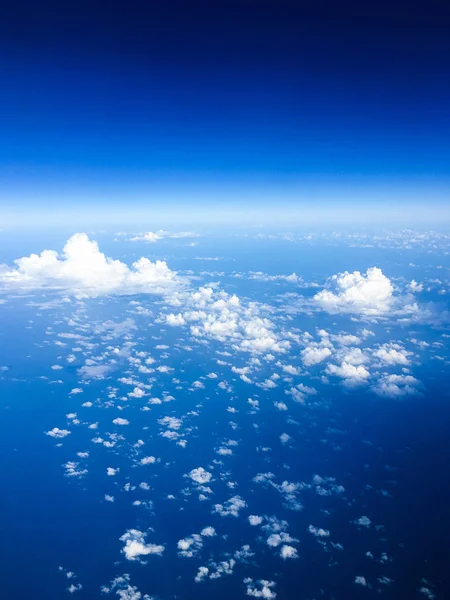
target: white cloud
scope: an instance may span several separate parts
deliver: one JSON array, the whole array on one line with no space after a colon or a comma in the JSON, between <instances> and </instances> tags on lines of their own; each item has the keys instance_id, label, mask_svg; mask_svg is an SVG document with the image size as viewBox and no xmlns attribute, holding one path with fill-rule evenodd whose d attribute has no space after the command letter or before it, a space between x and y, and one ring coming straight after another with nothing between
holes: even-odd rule
<instances>
[{"instance_id":1,"label":"white cloud","mask_svg":"<svg viewBox=\"0 0 450 600\"><path fill-rule=\"evenodd\" d=\"M250 515L248 518L250 525L255 526L259 525L263 522L263 518L261 516L255 515Z\"/></svg>"},{"instance_id":2,"label":"white cloud","mask_svg":"<svg viewBox=\"0 0 450 600\"><path fill-rule=\"evenodd\" d=\"M329 282L335 291L323 290L314 296L314 301L324 310L332 314L341 313L354 313L364 315L379 315L387 312L392 306L394 289L389 278L384 275L381 269L372 266L362 275L358 270L352 273L346 272L333 276Z\"/></svg>"},{"instance_id":3,"label":"white cloud","mask_svg":"<svg viewBox=\"0 0 450 600\"><path fill-rule=\"evenodd\" d=\"M0 282L10 288L28 289L45 288L61 289L66 292L81 296L96 296L104 294L164 293L175 288L182 280L162 261L152 262L144 257L133 263L131 268L119 260L111 259L101 252L96 241L91 241L86 233L76 233L66 243L61 257L54 250L43 250L40 255L34 254L14 260L17 268L0 271Z\"/></svg>"},{"instance_id":4,"label":"white cloud","mask_svg":"<svg viewBox=\"0 0 450 600\"><path fill-rule=\"evenodd\" d=\"M330 357L332 353L328 347L316 346L317 347L309 346L301 352L302 361L305 366L311 366L319 363Z\"/></svg>"},{"instance_id":5,"label":"white cloud","mask_svg":"<svg viewBox=\"0 0 450 600\"><path fill-rule=\"evenodd\" d=\"M382 376L375 386L372 389L378 396L399 397L411 395L416 395L420 394L421 382L411 375L398 375L393 374Z\"/></svg>"},{"instance_id":6,"label":"white cloud","mask_svg":"<svg viewBox=\"0 0 450 600\"><path fill-rule=\"evenodd\" d=\"M290 558L288 559L293 559L298 558L298 553L295 547L288 545L283 545L280 551L280 555L284 560Z\"/></svg>"},{"instance_id":7,"label":"white cloud","mask_svg":"<svg viewBox=\"0 0 450 600\"><path fill-rule=\"evenodd\" d=\"M194 556L199 553L203 546L203 541L201 535L197 534L193 534L186 538L179 540L177 544L178 551L178 555L183 557L190 558Z\"/></svg>"},{"instance_id":8,"label":"white cloud","mask_svg":"<svg viewBox=\"0 0 450 600\"><path fill-rule=\"evenodd\" d=\"M238 517L239 511L247 506L247 503L239 496L234 496L228 500L223 504L218 504L214 505L213 512L217 513L223 517L229 516Z\"/></svg>"},{"instance_id":9,"label":"white cloud","mask_svg":"<svg viewBox=\"0 0 450 600\"><path fill-rule=\"evenodd\" d=\"M211 473L206 471L203 467L197 467L199 468L192 469L189 474L189 476L192 480L200 485L204 485L210 481L212 477Z\"/></svg>"},{"instance_id":10,"label":"white cloud","mask_svg":"<svg viewBox=\"0 0 450 600\"><path fill-rule=\"evenodd\" d=\"M186 324L186 322L182 315L179 312L177 315L173 314L170 314L166 316L166 323L171 326L182 326Z\"/></svg>"},{"instance_id":11,"label":"white cloud","mask_svg":"<svg viewBox=\"0 0 450 600\"><path fill-rule=\"evenodd\" d=\"M366 382L370 375L369 371L364 366L360 365L356 366L348 362L343 362L339 365L329 364L326 369L327 374L338 376L343 379L345 384L351 386L360 384Z\"/></svg>"},{"instance_id":12,"label":"white cloud","mask_svg":"<svg viewBox=\"0 0 450 600\"><path fill-rule=\"evenodd\" d=\"M312 525L311 524L308 528L309 532L316 537L329 537L330 533L328 530L325 530L321 528L318 528Z\"/></svg>"},{"instance_id":13,"label":"white cloud","mask_svg":"<svg viewBox=\"0 0 450 600\"><path fill-rule=\"evenodd\" d=\"M129 241L142 241L146 242L153 243L165 238L182 239L199 237L199 233L187 231L185 232L172 232L163 230L159 230L155 232L146 232L133 237Z\"/></svg>"},{"instance_id":14,"label":"white cloud","mask_svg":"<svg viewBox=\"0 0 450 600\"><path fill-rule=\"evenodd\" d=\"M198 570L197 574L194 579L197 583L202 581L207 577L208 577L209 572L209 568L204 566L200 566Z\"/></svg>"},{"instance_id":15,"label":"white cloud","mask_svg":"<svg viewBox=\"0 0 450 600\"><path fill-rule=\"evenodd\" d=\"M215 290L211 287L202 287L194 292L179 292L172 295L169 300L173 306L184 306L184 312L176 314L172 313L163 317L164 321L173 326L189 324L191 334L196 338L209 338L230 344L236 349L256 354L262 354L270 352L285 353L290 347L289 340L280 340L274 329L274 323L262 315L262 306L252 302L244 305L235 294L230 295L223 291Z\"/></svg>"},{"instance_id":16,"label":"white cloud","mask_svg":"<svg viewBox=\"0 0 450 600\"><path fill-rule=\"evenodd\" d=\"M274 581L264 580L259 580L255 582L250 578L246 578L243 583L247 585L246 591L246 595L257 598L262 598L265 600L274 600L277 594L273 590L276 584Z\"/></svg>"},{"instance_id":17,"label":"white cloud","mask_svg":"<svg viewBox=\"0 0 450 600\"><path fill-rule=\"evenodd\" d=\"M146 457L145 457L140 460L140 464L145 465L153 464L156 462L156 458L153 456L148 456Z\"/></svg>"},{"instance_id":18,"label":"white cloud","mask_svg":"<svg viewBox=\"0 0 450 600\"><path fill-rule=\"evenodd\" d=\"M161 556L165 549L164 546L150 543L148 545L145 540L146 536L145 533L135 529L130 529L119 538L126 544L122 550L128 560L139 560L139 557L154 554Z\"/></svg>"},{"instance_id":19,"label":"white cloud","mask_svg":"<svg viewBox=\"0 0 450 600\"><path fill-rule=\"evenodd\" d=\"M373 353L374 357L379 358L384 364L389 365L409 365L409 358L407 358L413 354L411 352L407 352L401 345L392 343L384 344L377 350Z\"/></svg>"},{"instance_id":20,"label":"white cloud","mask_svg":"<svg viewBox=\"0 0 450 600\"><path fill-rule=\"evenodd\" d=\"M116 418L112 421L114 424L124 426L129 425L129 421L126 419L119 417L117 418Z\"/></svg>"},{"instance_id":21,"label":"white cloud","mask_svg":"<svg viewBox=\"0 0 450 600\"><path fill-rule=\"evenodd\" d=\"M46 432L46 435L58 439L60 439L65 437L71 433L69 430L64 429L60 429L57 427L55 427L51 430Z\"/></svg>"}]
</instances>

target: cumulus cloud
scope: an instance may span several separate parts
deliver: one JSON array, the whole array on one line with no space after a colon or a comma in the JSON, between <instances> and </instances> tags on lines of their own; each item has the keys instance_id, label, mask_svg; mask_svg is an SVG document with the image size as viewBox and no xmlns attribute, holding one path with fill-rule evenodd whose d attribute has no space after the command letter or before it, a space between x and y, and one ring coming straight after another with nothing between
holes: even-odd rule
<instances>
[{"instance_id":1,"label":"cumulus cloud","mask_svg":"<svg viewBox=\"0 0 450 600\"><path fill-rule=\"evenodd\" d=\"M401 345L393 343L388 343L383 345L373 353L374 357L380 359L384 364L389 365L403 365L405 366L409 364L409 357L413 354L405 350Z\"/></svg>"},{"instance_id":2,"label":"cumulus cloud","mask_svg":"<svg viewBox=\"0 0 450 600\"><path fill-rule=\"evenodd\" d=\"M349 386L354 386L366 382L370 375L369 371L364 366L360 365L355 366L349 362L344 361L339 365L329 364L326 369L327 374L334 375L343 379L345 384Z\"/></svg>"},{"instance_id":3,"label":"cumulus cloud","mask_svg":"<svg viewBox=\"0 0 450 600\"><path fill-rule=\"evenodd\" d=\"M254 581L250 578L246 578L244 581L247 587L246 590L246 595L257 598L262 598L266 600L274 600L277 594L272 590L276 585L275 581L263 580Z\"/></svg>"},{"instance_id":4,"label":"cumulus cloud","mask_svg":"<svg viewBox=\"0 0 450 600\"><path fill-rule=\"evenodd\" d=\"M211 480L212 476L212 474L211 473L206 471L203 467L197 467L199 468L192 469L189 474L189 476L194 482L200 484L198 485L203 485L207 483Z\"/></svg>"},{"instance_id":5,"label":"cumulus cloud","mask_svg":"<svg viewBox=\"0 0 450 600\"><path fill-rule=\"evenodd\" d=\"M378 396L395 397L399 397L420 394L421 382L411 375L400 375L392 374L390 375L383 375L377 383L372 389Z\"/></svg>"},{"instance_id":6,"label":"cumulus cloud","mask_svg":"<svg viewBox=\"0 0 450 600\"><path fill-rule=\"evenodd\" d=\"M146 535L144 532L134 529L130 529L124 534L120 538L120 540L126 543L122 551L128 560L138 560L142 556L155 554L161 556L165 549L164 545L158 545L150 543L146 543Z\"/></svg>"},{"instance_id":7,"label":"cumulus cloud","mask_svg":"<svg viewBox=\"0 0 450 600\"><path fill-rule=\"evenodd\" d=\"M213 512L217 513L223 517L229 516L238 517L239 511L247 506L247 503L238 495L233 497L228 500L223 504L218 504L214 505Z\"/></svg>"},{"instance_id":8,"label":"cumulus cloud","mask_svg":"<svg viewBox=\"0 0 450 600\"><path fill-rule=\"evenodd\" d=\"M51 288L58 289L81 296L96 296L105 294L164 293L175 288L183 280L162 261L153 262L143 256L130 267L121 261L110 258L100 251L96 241L91 241L86 233L76 233L66 242L61 257L55 250L44 250L39 254L34 254L14 260L16 267L11 269L5 268L0 272L0 283L11 289L28 289Z\"/></svg>"},{"instance_id":9,"label":"cumulus cloud","mask_svg":"<svg viewBox=\"0 0 450 600\"><path fill-rule=\"evenodd\" d=\"M311 366L319 363L325 360L332 355L331 350L327 347L318 346L314 347L310 345L301 352L302 361L305 366Z\"/></svg>"},{"instance_id":10,"label":"cumulus cloud","mask_svg":"<svg viewBox=\"0 0 450 600\"><path fill-rule=\"evenodd\" d=\"M280 340L272 321L262 315L262 307L254 302L243 304L238 296L229 294L220 290L215 290L211 287L202 287L194 292L177 292L170 297L170 301L175 307L184 306L184 312L176 314L172 313L164 316L163 320L169 325L174 326L186 324L190 326L190 333L197 338L211 338L221 342L231 344L233 348L255 354L272 353L286 353L290 348L290 342L286 340Z\"/></svg>"},{"instance_id":11,"label":"cumulus cloud","mask_svg":"<svg viewBox=\"0 0 450 600\"><path fill-rule=\"evenodd\" d=\"M376 267L371 267L362 275L358 270L352 273L346 272L332 276L328 284L333 290L326 289L316 294L313 298L317 305L324 310L332 314L343 313L354 313L364 315L379 315L387 312L392 306L394 289L390 280L383 274L382 270Z\"/></svg>"},{"instance_id":12,"label":"cumulus cloud","mask_svg":"<svg viewBox=\"0 0 450 600\"><path fill-rule=\"evenodd\" d=\"M57 427L55 427L51 430L46 432L46 435L57 439L60 439L65 437L71 433L69 430L64 429L60 429Z\"/></svg>"},{"instance_id":13,"label":"cumulus cloud","mask_svg":"<svg viewBox=\"0 0 450 600\"><path fill-rule=\"evenodd\" d=\"M280 551L280 555L282 559L286 560L287 559L293 559L298 558L298 553L295 547L288 545L283 545Z\"/></svg>"}]
</instances>

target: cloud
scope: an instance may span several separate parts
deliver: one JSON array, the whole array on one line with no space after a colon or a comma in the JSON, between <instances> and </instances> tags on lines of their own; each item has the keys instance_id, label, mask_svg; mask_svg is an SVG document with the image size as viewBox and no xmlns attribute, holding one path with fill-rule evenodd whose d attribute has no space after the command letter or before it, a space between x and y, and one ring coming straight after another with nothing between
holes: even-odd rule
<instances>
[{"instance_id":1,"label":"cloud","mask_svg":"<svg viewBox=\"0 0 450 600\"><path fill-rule=\"evenodd\" d=\"M323 290L315 295L313 299L320 308L332 314L343 313L354 313L364 315L379 315L387 312L393 304L393 293L394 289L389 278L384 275L381 269L374 267L367 269L365 275L356 270L352 273L346 272L331 277L329 284L335 291Z\"/></svg>"},{"instance_id":2,"label":"cloud","mask_svg":"<svg viewBox=\"0 0 450 600\"><path fill-rule=\"evenodd\" d=\"M57 439L60 439L65 437L71 433L69 430L64 429L60 429L56 427L55 427L51 430L46 432L46 435Z\"/></svg>"},{"instance_id":3,"label":"cloud","mask_svg":"<svg viewBox=\"0 0 450 600\"><path fill-rule=\"evenodd\" d=\"M15 260L16 268L12 269L7 268L0 271L0 282L7 288L28 290L32 289L49 288L63 290L67 293L84 297L97 296L107 294L163 293L173 290L183 280L162 261L153 262L143 256L130 267L119 260L111 259L101 252L96 241L91 241L86 233L76 233L66 242L61 258L55 250L45 250L39 254L33 254Z\"/></svg>"},{"instance_id":4,"label":"cloud","mask_svg":"<svg viewBox=\"0 0 450 600\"><path fill-rule=\"evenodd\" d=\"M246 578L243 583L247 585L246 591L246 595L257 598L262 598L266 600L274 600L277 594L272 590L276 585L275 581L263 580L259 580L255 582L250 578Z\"/></svg>"},{"instance_id":5,"label":"cloud","mask_svg":"<svg viewBox=\"0 0 450 600\"><path fill-rule=\"evenodd\" d=\"M343 361L340 365L329 364L326 369L327 374L338 376L343 379L345 384L351 386L358 385L366 382L370 375L369 371L364 366L360 365L356 366L348 362Z\"/></svg>"},{"instance_id":6,"label":"cloud","mask_svg":"<svg viewBox=\"0 0 450 600\"><path fill-rule=\"evenodd\" d=\"M398 375L393 374L382 376L375 386L371 388L378 396L395 397L399 397L413 395L420 395L421 382L412 376L410 375Z\"/></svg>"},{"instance_id":7,"label":"cloud","mask_svg":"<svg viewBox=\"0 0 450 600\"><path fill-rule=\"evenodd\" d=\"M305 366L311 366L319 363L330 357L332 353L328 347L319 347L321 346L313 347L311 346L304 349L301 353L302 361Z\"/></svg>"},{"instance_id":8,"label":"cloud","mask_svg":"<svg viewBox=\"0 0 450 600\"><path fill-rule=\"evenodd\" d=\"M280 551L280 555L282 559L286 560L287 559L293 559L298 558L298 553L295 547L288 545L283 545Z\"/></svg>"},{"instance_id":9,"label":"cloud","mask_svg":"<svg viewBox=\"0 0 450 600\"><path fill-rule=\"evenodd\" d=\"M409 356L412 356L412 353L405 350L401 345L392 343L387 343L389 344L384 344L377 350L373 353L374 357L379 358L384 364L389 365L404 365L404 366L409 364Z\"/></svg>"},{"instance_id":10,"label":"cloud","mask_svg":"<svg viewBox=\"0 0 450 600\"><path fill-rule=\"evenodd\" d=\"M312 525L309 525L308 530L310 533L316 537L328 537L331 533L327 530L322 529L324 528L318 528Z\"/></svg>"},{"instance_id":11,"label":"cloud","mask_svg":"<svg viewBox=\"0 0 450 600\"><path fill-rule=\"evenodd\" d=\"M263 518L261 516L255 515L250 515L248 518L250 525L255 526L259 525L263 522Z\"/></svg>"},{"instance_id":12,"label":"cloud","mask_svg":"<svg viewBox=\"0 0 450 600\"><path fill-rule=\"evenodd\" d=\"M263 307L254 302L250 302L244 305L238 296L204 286L193 292L177 292L170 297L169 301L173 306L184 306L184 312L176 314L162 315L163 321L172 326L188 324L192 335L196 338L208 338L231 344L234 349L256 354L262 354L270 352L283 353L290 349L290 342L286 340L280 340L274 329L274 325L272 321L261 315Z\"/></svg>"},{"instance_id":13,"label":"cloud","mask_svg":"<svg viewBox=\"0 0 450 600\"><path fill-rule=\"evenodd\" d=\"M228 500L223 504L218 504L214 505L213 512L217 513L223 517L229 516L238 517L239 511L247 506L247 503L239 496L234 496Z\"/></svg>"},{"instance_id":14,"label":"cloud","mask_svg":"<svg viewBox=\"0 0 450 600\"><path fill-rule=\"evenodd\" d=\"M155 232L146 232L138 235L130 239L130 241L142 241L152 243L154 243L164 238L182 239L200 237L198 233L189 231L183 232L171 232L163 230L159 230Z\"/></svg>"},{"instance_id":15,"label":"cloud","mask_svg":"<svg viewBox=\"0 0 450 600\"><path fill-rule=\"evenodd\" d=\"M192 480L200 485L204 485L210 481L212 477L211 473L206 471L203 467L197 467L199 468L192 469L189 474L189 476Z\"/></svg>"},{"instance_id":16,"label":"cloud","mask_svg":"<svg viewBox=\"0 0 450 600\"><path fill-rule=\"evenodd\" d=\"M120 540L126 543L122 551L127 559L132 561L137 560L142 556L155 554L161 556L165 549L165 546L153 544L151 543L147 544L145 540L146 536L144 532L134 529L130 529L124 534L120 538Z\"/></svg>"},{"instance_id":17,"label":"cloud","mask_svg":"<svg viewBox=\"0 0 450 600\"><path fill-rule=\"evenodd\" d=\"M126 426L124 425L129 425L129 421L126 419L120 417L116 417L112 422L117 425Z\"/></svg>"}]
</instances>

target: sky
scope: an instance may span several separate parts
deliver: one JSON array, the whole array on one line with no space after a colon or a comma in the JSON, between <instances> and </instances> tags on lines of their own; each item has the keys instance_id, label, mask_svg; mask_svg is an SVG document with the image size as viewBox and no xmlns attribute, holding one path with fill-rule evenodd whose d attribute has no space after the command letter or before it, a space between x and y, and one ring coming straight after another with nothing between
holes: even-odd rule
<instances>
[{"instance_id":1,"label":"sky","mask_svg":"<svg viewBox=\"0 0 450 600\"><path fill-rule=\"evenodd\" d=\"M450 70L449 10L432 3L421 9L377 3L376 7L346 2L291 3L255 2L107 2L30 2L3 2L0 36L2 90L0 96L0 227L44 225L130 223L153 217L160 221L231 222L238 220L280 222L392 221L441 222L449 220Z\"/></svg>"}]
</instances>

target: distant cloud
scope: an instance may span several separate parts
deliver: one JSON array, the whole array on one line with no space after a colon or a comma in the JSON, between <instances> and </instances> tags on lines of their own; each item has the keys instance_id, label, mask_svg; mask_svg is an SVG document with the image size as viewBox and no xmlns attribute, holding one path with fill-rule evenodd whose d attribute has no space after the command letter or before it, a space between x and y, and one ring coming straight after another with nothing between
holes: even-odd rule
<instances>
[{"instance_id":1,"label":"distant cloud","mask_svg":"<svg viewBox=\"0 0 450 600\"><path fill-rule=\"evenodd\" d=\"M154 243L164 238L172 238L176 239L191 238L199 237L198 233L190 231L182 232L171 232L163 230L159 230L155 232L150 231L138 235L131 238L130 241L142 241L152 243Z\"/></svg>"}]
</instances>

